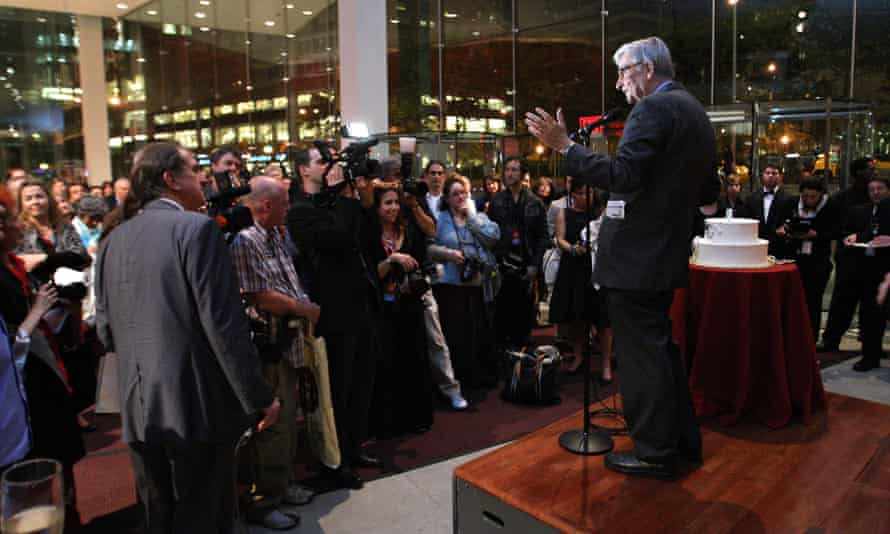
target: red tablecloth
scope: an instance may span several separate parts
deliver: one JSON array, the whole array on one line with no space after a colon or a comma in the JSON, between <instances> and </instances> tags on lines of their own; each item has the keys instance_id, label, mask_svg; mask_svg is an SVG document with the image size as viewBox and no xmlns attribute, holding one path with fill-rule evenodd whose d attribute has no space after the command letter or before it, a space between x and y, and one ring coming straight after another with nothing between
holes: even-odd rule
<instances>
[{"instance_id":1,"label":"red tablecloth","mask_svg":"<svg viewBox=\"0 0 890 534\"><path fill-rule=\"evenodd\" d=\"M722 424L731 424L749 412L769 426L777 428L788 424L793 414L800 414L806 421L812 412L825 406L825 396L815 356L815 343L809 320L803 287L796 265L790 264L755 270L732 270L690 266L690 288L677 291L671 312L674 336L686 357L690 386L698 415L721 415Z\"/></svg>"}]
</instances>

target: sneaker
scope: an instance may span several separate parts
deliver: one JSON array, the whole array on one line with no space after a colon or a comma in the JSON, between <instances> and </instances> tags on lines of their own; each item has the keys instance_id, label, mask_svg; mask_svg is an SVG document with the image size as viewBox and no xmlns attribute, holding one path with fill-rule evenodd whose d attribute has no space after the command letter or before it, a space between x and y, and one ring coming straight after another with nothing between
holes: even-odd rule
<instances>
[{"instance_id":1,"label":"sneaker","mask_svg":"<svg viewBox=\"0 0 890 534\"><path fill-rule=\"evenodd\" d=\"M464 410L468 408L468 403L460 393L456 391L448 392L447 395L450 401L451 405L454 410L460 411Z\"/></svg>"}]
</instances>

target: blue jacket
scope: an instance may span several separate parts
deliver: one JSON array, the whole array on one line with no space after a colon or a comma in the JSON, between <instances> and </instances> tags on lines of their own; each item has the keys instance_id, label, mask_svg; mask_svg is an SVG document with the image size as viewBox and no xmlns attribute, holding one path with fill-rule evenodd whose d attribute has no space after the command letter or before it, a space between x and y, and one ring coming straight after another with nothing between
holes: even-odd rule
<instances>
[{"instance_id":1,"label":"blue jacket","mask_svg":"<svg viewBox=\"0 0 890 534\"><path fill-rule=\"evenodd\" d=\"M466 226L456 229L454 219L449 212L441 212L437 224L436 244L452 249L461 250L465 257L474 257L491 266L496 265L496 260L491 249L500 237L500 230L498 225L490 220L485 214L479 213L467 219ZM444 271L438 278L437 283L457 285L477 285L472 282L468 283L462 282L460 276L460 267L452 262L444 262Z\"/></svg>"}]
</instances>

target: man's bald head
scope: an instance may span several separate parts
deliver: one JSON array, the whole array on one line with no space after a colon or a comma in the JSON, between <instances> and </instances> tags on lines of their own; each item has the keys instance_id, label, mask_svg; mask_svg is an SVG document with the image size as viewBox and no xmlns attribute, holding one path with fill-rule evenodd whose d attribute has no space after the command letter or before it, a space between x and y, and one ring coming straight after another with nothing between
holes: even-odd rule
<instances>
[{"instance_id":1,"label":"man's bald head","mask_svg":"<svg viewBox=\"0 0 890 534\"><path fill-rule=\"evenodd\" d=\"M275 178L264 176L257 176L250 180L251 192L244 198L244 203L250 210L256 222L265 228L269 228L284 225L286 213L288 206L288 199L287 190L282 182Z\"/></svg>"}]
</instances>

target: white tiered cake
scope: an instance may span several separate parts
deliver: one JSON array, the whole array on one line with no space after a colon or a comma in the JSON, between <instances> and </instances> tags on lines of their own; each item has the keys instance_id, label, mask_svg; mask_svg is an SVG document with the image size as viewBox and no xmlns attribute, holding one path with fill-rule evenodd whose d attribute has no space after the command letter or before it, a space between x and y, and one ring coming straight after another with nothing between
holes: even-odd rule
<instances>
[{"instance_id":1,"label":"white tiered cake","mask_svg":"<svg viewBox=\"0 0 890 534\"><path fill-rule=\"evenodd\" d=\"M768 255L768 241L757 237L758 233L758 223L757 219L735 218L707 218L706 223L705 237L694 239L693 263L703 266L723 268L762 268L770 266Z\"/></svg>"}]
</instances>

